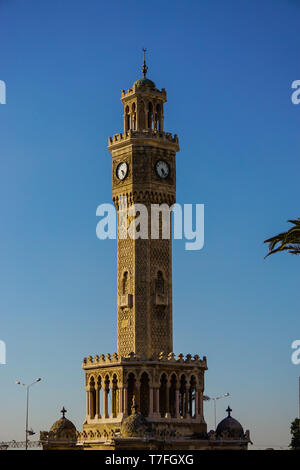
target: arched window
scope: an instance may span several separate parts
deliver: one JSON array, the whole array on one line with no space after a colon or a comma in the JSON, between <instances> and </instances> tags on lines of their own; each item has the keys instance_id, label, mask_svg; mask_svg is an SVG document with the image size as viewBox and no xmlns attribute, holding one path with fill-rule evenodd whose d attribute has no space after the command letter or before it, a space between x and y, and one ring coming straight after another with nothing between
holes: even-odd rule
<instances>
[{"instance_id":1,"label":"arched window","mask_svg":"<svg viewBox=\"0 0 300 470\"><path fill-rule=\"evenodd\" d=\"M125 271L123 275L122 286L122 293L123 295L128 294L129 286L129 278L128 271Z\"/></svg>"},{"instance_id":2,"label":"arched window","mask_svg":"<svg viewBox=\"0 0 300 470\"><path fill-rule=\"evenodd\" d=\"M155 122L155 129L157 130L161 130L161 108L160 104L158 104L156 105Z\"/></svg>"},{"instance_id":3,"label":"arched window","mask_svg":"<svg viewBox=\"0 0 300 470\"><path fill-rule=\"evenodd\" d=\"M135 384L136 380L135 379L135 375L132 373L130 373L128 377L127 384L127 392L128 390L127 396L128 404L127 402L128 414L130 415L132 411L131 409L133 404L133 398L135 395Z\"/></svg>"},{"instance_id":4,"label":"arched window","mask_svg":"<svg viewBox=\"0 0 300 470\"><path fill-rule=\"evenodd\" d=\"M186 417L187 411L187 407L186 380L185 375L182 375L181 378L180 382L179 397L179 412L180 416L185 417Z\"/></svg>"},{"instance_id":5,"label":"arched window","mask_svg":"<svg viewBox=\"0 0 300 470\"><path fill-rule=\"evenodd\" d=\"M144 103L142 100L139 105L138 111L138 115L139 125L138 123L139 129L145 129L145 110Z\"/></svg>"},{"instance_id":6,"label":"arched window","mask_svg":"<svg viewBox=\"0 0 300 470\"><path fill-rule=\"evenodd\" d=\"M141 377L140 384L140 412L146 417L148 416L149 412L149 395L150 391L149 386L149 380L148 373L144 372Z\"/></svg>"},{"instance_id":7,"label":"arched window","mask_svg":"<svg viewBox=\"0 0 300 470\"><path fill-rule=\"evenodd\" d=\"M117 393L117 377L115 373L113 376L111 388L111 413L113 417L116 417L118 412Z\"/></svg>"},{"instance_id":8,"label":"arched window","mask_svg":"<svg viewBox=\"0 0 300 470\"><path fill-rule=\"evenodd\" d=\"M130 128L130 117L129 108L130 107L126 106L125 111L125 132L129 130Z\"/></svg>"},{"instance_id":9,"label":"arched window","mask_svg":"<svg viewBox=\"0 0 300 470\"><path fill-rule=\"evenodd\" d=\"M136 130L136 106L134 102L132 105L132 129L135 130Z\"/></svg>"},{"instance_id":10,"label":"arched window","mask_svg":"<svg viewBox=\"0 0 300 470\"><path fill-rule=\"evenodd\" d=\"M171 376L171 380L169 394L169 401L170 411L171 417L176 417L176 394L177 378L175 374L174 374Z\"/></svg>"},{"instance_id":11,"label":"arched window","mask_svg":"<svg viewBox=\"0 0 300 470\"><path fill-rule=\"evenodd\" d=\"M89 387L90 398L89 409L89 414L92 419L95 417L96 409L96 394L94 377L92 377L90 378Z\"/></svg>"},{"instance_id":12,"label":"arched window","mask_svg":"<svg viewBox=\"0 0 300 470\"><path fill-rule=\"evenodd\" d=\"M161 377L160 383L159 398L159 405L161 417L165 417L165 416L167 412L167 403L166 399L167 387L167 377L165 373L163 373Z\"/></svg>"},{"instance_id":13,"label":"arched window","mask_svg":"<svg viewBox=\"0 0 300 470\"><path fill-rule=\"evenodd\" d=\"M106 375L104 385L105 385L104 390L105 399L104 402L104 417L107 418L108 418L111 412L111 403L110 384L110 379L108 375Z\"/></svg>"},{"instance_id":14,"label":"arched window","mask_svg":"<svg viewBox=\"0 0 300 470\"><path fill-rule=\"evenodd\" d=\"M193 375L190 380L189 399L189 409L188 411L190 415L192 418L196 416L196 379Z\"/></svg>"},{"instance_id":15,"label":"arched window","mask_svg":"<svg viewBox=\"0 0 300 470\"><path fill-rule=\"evenodd\" d=\"M153 129L153 107L152 102L149 102L148 109L148 129Z\"/></svg>"}]
</instances>

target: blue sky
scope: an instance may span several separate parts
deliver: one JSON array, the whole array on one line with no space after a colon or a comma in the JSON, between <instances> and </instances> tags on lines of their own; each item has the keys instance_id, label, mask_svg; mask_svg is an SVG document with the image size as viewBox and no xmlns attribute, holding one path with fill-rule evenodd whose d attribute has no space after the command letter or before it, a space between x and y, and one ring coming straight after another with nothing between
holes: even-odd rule
<instances>
[{"instance_id":1,"label":"blue sky","mask_svg":"<svg viewBox=\"0 0 300 470\"><path fill-rule=\"evenodd\" d=\"M0 234L1 252L0 286L1 338L7 345L7 365L0 367L0 440L24 438L25 391L15 385L17 378L27 383L40 376L43 380L32 389L30 425L37 431L49 429L64 404L69 416L80 430L85 411L84 378L80 363L85 355L116 351L116 241L98 241L95 234L97 205L111 201L111 157L107 149L107 137L122 130L121 88L128 89L141 74L142 47L148 47L149 78L167 90L168 102L165 107L165 130L179 134L181 150L177 158L177 202L182 203L205 203L205 246L200 252L184 251L184 242L175 240L173 254L174 352L207 355L209 369L206 375L206 393L213 396L230 391L231 397L218 403L218 420L226 415L225 410L229 403L235 416L249 430L256 446L286 446L289 441L289 425L297 413L297 384L300 368L291 363L291 342L300 337L299 304L299 258L280 254L265 260L264 239L288 228L287 219L299 217L299 197L300 107L291 103L291 82L300 78L299 43L300 6L296 0L235 0L130 2L78 1L0 0L1 79L7 83L7 105L0 105L0 206L2 221ZM205 409L209 430L213 427L212 404L206 403Z\"/></svg>"}]
</instances>

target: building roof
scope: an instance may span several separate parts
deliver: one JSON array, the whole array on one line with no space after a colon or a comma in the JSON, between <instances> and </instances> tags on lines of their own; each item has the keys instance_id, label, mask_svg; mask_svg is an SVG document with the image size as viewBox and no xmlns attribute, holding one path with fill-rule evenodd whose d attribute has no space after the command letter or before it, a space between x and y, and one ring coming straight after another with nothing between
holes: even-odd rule
<instances>
[{"instance_id":1,"label":"building roof","mask_svg":"<svg viewBox=\"0 0 300 470\"><path fill-rule=\"evenodd\" d=\"M235 438L243 438L244 436L244 431L242 425L235 419L231 416L231 411L232 411L229 406L226 411L228 412L228 416L221 421L218 425L216 431L216 435L222 437L222 435L226 434L230 437Z\"/></svg>"},{"instance_id":2,"label":"building roof","mask_svg":"<svg viewBox=\"0 0 300 470\"><path fill-rule=\"evenodd\" d=\"M142 77L134 82L134 84L136 87L137 88L148 87L152 89L155 89L156 87L155 83L151 80L146 77Z\"/></svg>"}]
</instances>

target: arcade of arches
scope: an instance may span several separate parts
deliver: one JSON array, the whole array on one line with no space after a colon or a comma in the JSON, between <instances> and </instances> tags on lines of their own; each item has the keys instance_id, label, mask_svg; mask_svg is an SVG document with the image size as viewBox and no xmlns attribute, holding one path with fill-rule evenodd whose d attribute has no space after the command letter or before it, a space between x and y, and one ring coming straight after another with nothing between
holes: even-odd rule
<instances>
[{"instance_id":1,"label":"arcade of arches","mask_svg":"<svg viewBox=\"0 0 300 470\"><path fill-rule=\"evenodd\" d=\"M139 372L128 369L123 376L124 382L118 378L120 374L104 371L100 376L99 372L89 375L86 389L87 397L87 422L114 420L119 418L130 415L134 397L139 411L147 418L167 419L189 419L198 422L204 422L203 413L203 373L186 371L161 371L158 375L156 369L145 370L144 366ZM154 380L154 372L158 379Z\"/></svg>"}]
</instances>

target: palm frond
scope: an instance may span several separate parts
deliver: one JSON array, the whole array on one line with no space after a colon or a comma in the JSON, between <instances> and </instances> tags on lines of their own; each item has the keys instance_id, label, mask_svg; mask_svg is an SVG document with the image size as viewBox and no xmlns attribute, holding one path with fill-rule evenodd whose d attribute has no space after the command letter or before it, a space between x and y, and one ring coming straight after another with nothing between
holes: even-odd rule
<instances>
[{"instance_id":1,"label":"palm frond","mask_svg":"<svg viewBox=\"0 0 300 470\"><path fill-rule=\"evenodd\" d=\"M292 227L286 232L281 233L264 241L264 243L268 243L268 249L269 251L265 258L277 252L282 251L287 251L292 254L300 254L300 218L294 220L287 220L295 226Z\"/></svg>"}]
</instances>

